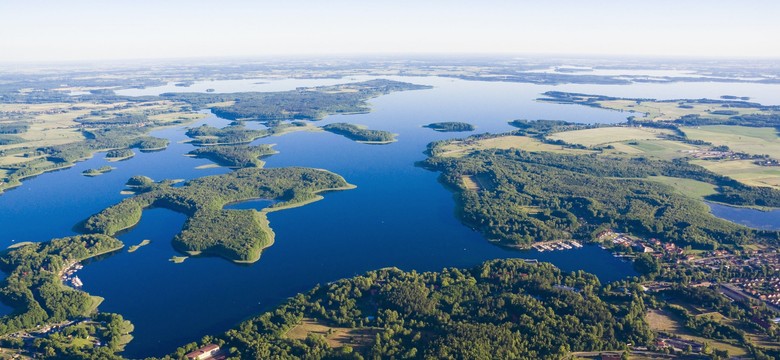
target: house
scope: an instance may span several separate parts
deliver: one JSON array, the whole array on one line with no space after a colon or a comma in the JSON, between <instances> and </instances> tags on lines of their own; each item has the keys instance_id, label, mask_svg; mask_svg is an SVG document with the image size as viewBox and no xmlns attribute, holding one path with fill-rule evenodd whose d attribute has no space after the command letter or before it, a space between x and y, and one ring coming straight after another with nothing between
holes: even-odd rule
<instances>
[{"instance_id":1,"label":"house","mask_svg":"<svg viewBox=\"0 0 780 360\"><path fill-rule=\"evenodd\" d=\"M652 248L640 243L638 243L633 246L634 251L641 253L652 253L654 250Z\"/></svg>"},{"instance_id":2,"label":"house","mask_svg":"<svg viewBox=\"0 0 780 360\"><path fill-rule=\"evenodd\" d=\"M218 354L220 347L214 344L209 344L185 355L188 360L200 360L211 359Z\"/></svg>"}]
</instances>

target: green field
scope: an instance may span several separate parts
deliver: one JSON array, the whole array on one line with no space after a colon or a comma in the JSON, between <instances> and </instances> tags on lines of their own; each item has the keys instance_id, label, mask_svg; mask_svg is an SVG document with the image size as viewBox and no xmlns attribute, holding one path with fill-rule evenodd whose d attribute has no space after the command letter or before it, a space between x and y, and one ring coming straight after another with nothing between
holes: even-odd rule
<instances>
[{"instance_id":1,"label":"green field","mask_svg":"<svg viewBox=\"0 0 780 360\"><path fill-rule=\"evenodd\" d=\"M635 113L644 120L655 121L665 121L674 120L687 115L698 115L704 117L710 117L718 119L727 119L730 115L720 115L712 111L725 110L720 104L714 103L710 104L704 103L699 103L694 100L676 102L652 100L650 101L638 101L631 99L617 99L615 100L603 100L598 102L602 107L615 110ZM761 114L765 112L757 108L747 107L743 108L733 107L727 109L733 111L741 115L748 114ZM681 103L684 107L680 107Z\"/></svg>"},{"instance_id":2,"label":"green field","mask_svg":"<svg viewBox=\"0 0 780 360\"><path fill-rule=\"evenodd\" d=\"M766 154L775 159L780 159L780 139L776 129L770 128L718 125L711 126L691 127L681 128L688 138L710 142L717 146L722 145L728 146L731 150L751 154L762 155Z\"/></svg>"},{"instance_id":3,"label":"green field","mask_svg":"<svg viewBox=\"0 0 780 360\"><path fill-rule=\"evenodd\" d=\"M613 149L605 149L604 153L609 155L648 156L668 160L687 156L689 151L697 149L696 146L676 141L663 139L662 135L671 135L671 130L642 127L606 127L562 132L547 136L551 140L561 140L567 143L593 147L597 146L604 147L611 146Z\"/></svg>"},{"instance_id":4,"label":"green field","mask_svg":"<svg viewBox=\"0 0 780 360\"><path fill-rule=\"evenodd\" d=\"M579 144L591 147L591 146L606 145L634 140L657 140L661 134L671 134L670 130L665 129L634 127L605 127L603 128L597 128L562 132L551 134L548 138L554 140L561 140L573 144Z\"/></svg>"},{"instance_id":5,"label":"green field","mask_svg":"<svg viewBox=\"0 0 780 360\"><path fill-rule=\"evenodd\" d=\"M656 182L668 185L674 188L678 193L699 199L709 195L717 193L716 188L714 185L708 183L690 179L672 177L662 176L651 176L646 179Z\"/></svg>"},{"instance_id":6,"label":"green field","mask_svg":"<svg viewBox=\"0 0 780 360\"><path fill-rule=\"evenodd\" d=\"M780 189L780 167L773 167L761 166L754 164L752 160L711 161L701 160L695 160L690 163L702 166L709 170L718 174L730 177L745 184L753 186L759 186L772 187Z\"/></svg>"},{"instance_id":7,"label":"green field","mask_svg":"<svg viewBox=\"0 0 780 360\"><path fill-rule=\"evenodd\" d=\"M582 154L593 153L589 150L567 148L563 146L544 143L534 138L524 136L508 135L496 137L474 140L467 139L465 140L454 141L442 146L439 156L450 157L460 157L468 154L474 151L489 149L519 149L531 152L542 152L565 153Z\"/></svg>"},{"instance_id":8,"label":"green field","mask_svg":"<svg viewBox=\"0 0 780 360\"><path fill-rule=\"evenodd\" d=\"M611 144L615 149L611 151L606 151L606 153L624 153L630 155L641 155L668 160L688 156L688 152L697 149L695 146L676 141L675 140L637 140Z\"/></svg>"}]
</instances>

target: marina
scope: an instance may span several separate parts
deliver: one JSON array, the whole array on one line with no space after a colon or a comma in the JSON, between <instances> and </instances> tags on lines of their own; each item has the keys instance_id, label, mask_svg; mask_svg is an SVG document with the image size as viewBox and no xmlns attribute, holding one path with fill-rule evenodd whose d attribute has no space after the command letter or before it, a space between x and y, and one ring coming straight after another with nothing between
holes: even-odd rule
<instances>
[{"instance_id":1,"label":"marina","mask_svg":"<svg viewBox=\"0 0 780 360\"><path fill-rule=\"evenodd\" d=\"M84 286L83 282L75 273L79 270L83 269L83 265L78 262L72 262L67 265L61 273L60 277L64 284L70 284L76 288L80 288Z\"/></svg>"},{"instance_id":2,"label":"marina","mask_svg":"<svg viewBox=\"0 0 780 360\"><path fill-rule=\"evenodd\" d=\"M582 248L583 246L581 243L575 240L554 240L556 241L543 242L539 242L532 245L534 249L540 252L549 251L566 250L570 250L576 248Z\"/></svg>"}]
</instances>

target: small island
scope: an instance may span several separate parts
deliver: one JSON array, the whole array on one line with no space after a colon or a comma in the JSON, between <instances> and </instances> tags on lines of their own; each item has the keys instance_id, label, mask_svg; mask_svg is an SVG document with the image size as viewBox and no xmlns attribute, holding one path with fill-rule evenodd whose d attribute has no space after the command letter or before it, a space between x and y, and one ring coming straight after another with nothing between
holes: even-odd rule
<instances>
[{"instance_id":1,"label":"small island","mask_svg":"<svg viewBox=\"0 0 780 360\"><path fill-rule=\"evenodd\" d=\"M474 131L476 127L471 124L463 122L438 122L422 126L424 127L432 129L436 131L443 132L463 132Z\"/></svg>"},{"instance_id":2,"label":"small island","mask_svg":"<svg viewBox=\"0 0 780 360\"><path fill-rule=\"evenodd\" d=\"M169 261L174 263L176 264L180 264L184 262L188 257L186 256L174 256L170 258Z\"/></svg>"},{"instance_id":3,"label":"small island","mask_svg":"<svg viewBox=\"0 0 780 360\"><path fill-rule=\"evenodd\" d=\"M249 143L259 138L270 135L267 130L255 130L249 129L242 125L238 124L224 127L225 128L218 128L206 125L188 129L186 135L194 140L191 142L196 145L208 146L223 145L236 145Z\"/></svg>"},{"instance_id":4,"label":"small island","mask_svg":"<svg viewBox=\"0 0 780 360\"><path fill-rule=\"evenodd\" d=\"M322 128L326 131L341 135L358 142L369 144L388 144L396 141L395 134L381 130L370 130L362 126L346 123L334 123L323 126Z\"/></svg>"},{"instance_id":5,"label":"small island","mask_svg":"<svg viewBox=\"0 0 780 360\"><path fill-rule=\"evenodd\" d=\"M114 167L108 166L102 166L102 167L95 169L89 169L82 171L82 175L90 177L98 176L111 171L115 169Z\"/></svg>"},{"instance_id":6,"label":"small island","mask_svg":"<svg viewBox=\"0 0 780 360\"><path fill-rule=\"evenodd\" d=\"M114 149L107 152L105 156L107 160L112 161L119 161L131 158L136 154L130 149Z\"/></svg>"},{"instance_id":7,"label":"small island","mask_svg":"<svg viewBox=\"0 0 780 360\"><path fill-rule=\"evenodd\" d=\"M158 151L166 149L169 144L169 139L160 138L149 136L145 136L135 140L137 141L131 145L137 148L143 152L149 152Z\"/></svg>"},{"instance_id":8,"label":"small island","mask_svg":"<svg viewBox=\"0 0 780 360\"><path fill-rule=\"evenodd\" d=\"M138 250L140 247L148 245L151 241L147 239L143 239L139 244L130 246L128 249L128 253L132 253Z\"/></svg>"},{"instance_id":9,"label":"small island","mask_svg":"<svg viewBox=\"0 0 780 360\"><path fill-rule=\"evenodd\" d=\"M218 164L224 166L237 168L250 167L262 167L264 162L259 159L277 153L272 149L271 145L259 145L257 146L213 146L195 149L188 154L201 158L206 158L213 161Z\"/></svg>"}]
</instances>

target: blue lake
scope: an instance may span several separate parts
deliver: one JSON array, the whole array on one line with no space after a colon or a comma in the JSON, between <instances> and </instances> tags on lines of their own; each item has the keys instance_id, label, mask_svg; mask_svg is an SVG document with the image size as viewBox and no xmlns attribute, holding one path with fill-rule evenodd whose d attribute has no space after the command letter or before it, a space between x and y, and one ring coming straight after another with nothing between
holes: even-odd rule
<instances>
[{"instance_id":1,"label":"blue lake","mask_svg":"<svg viewBox=\"0 0 780 360\"><path fill-rule=\"evenodd\" d=\"M453 195L437 181L438 175L414 165L425 158L423 152L430 141L466 136L471 133L441 133L420 126L437 121L464 121L477 125L476 133L509 131L507 121L515 119L556 119L592 123L622 123L628 114L587 107L565 106L534 101L544 90L598 92L602 87L546 86L492 82L469 82L452 79L393 77L398 80L434 85L435 89L396 93L371 100L374 111L368 114L331 116L317 123L349 122L398 133L398 142L387 145L365 145L328 132L304 132L260 139L254 143L273 144L279 153L265 159L267 167L302 166L328 169L345 177L356 189L324 194L325 199L299 208L270 213L268 217L277 242L263 253L258 263L239 266L220 258L196 257L177 265L168 260L177 254L170 242L186 220L183 215L164 209L146 209L139 225L118 236L129 246L148 238L152 242L131 254L125 250L91 263L78 273L87 292L106 298L100 310L120 313L135 324L134 340L127 346L126 357L160 356L207 334L220 333L244 319L276 305L288 297L322 283L393 265L404 270L433 271L448 267L470 267L489 259L519 257L551 262L566 271L583 270L597 274L603 283L634 275L631 265L594 246L555 252L517 251L495 246L457 220ZM171 139L171 145L165 151L139 154L126 161L111 164L118 169L92 179L81 175L81 171L107 164L101 153L68 169L26 180L23 186L0 195L0 246L20 241L41 241L74 234L73 225L125 197L119 194L130 175L146 175L156 179L186 179L228 172L227 168L196 169L210 161L182 156L194 147L185 143L184 126L156 131L151 134ZM261 208L271 204L266 199L233 204L227 208ZM229 122L210 116L199 122L222 127ZM256 91L254 85L280 90L291 84L264 85L240 83ZM219 83L207 86L228 92L230 86ZM630 86L613 86L612 91L634 88ZM295 86L310 85L296 80ZM207 85L195 84L199 90Z\"/></svg>"},{"instance_id":2,"label":"blue lake","mask_svg":"<svg viewBox=\"0 0 780 360\"><path fill-rule=\"evenodd\" d=\"M718 217L727 219L733 222L753 228L765 230L775 230L780 231L780 209L765 211L747 208L734 207L715 203L707 202L713 214Z\"/></svg>"}]
</instances>

